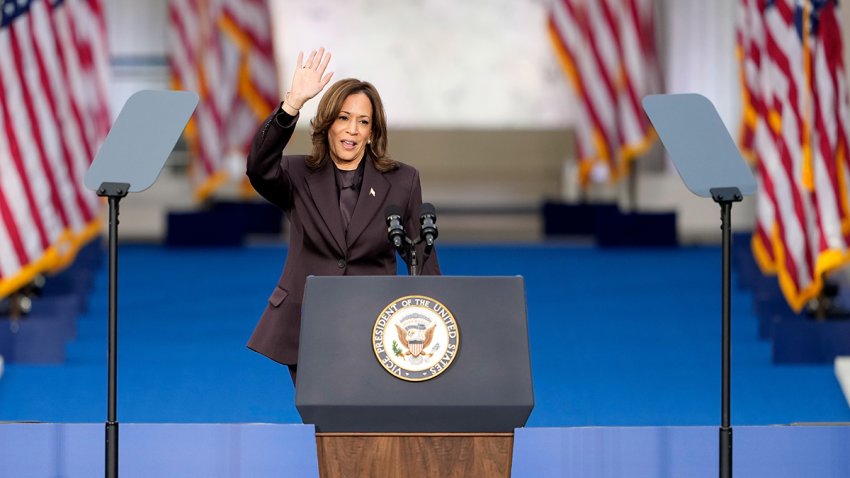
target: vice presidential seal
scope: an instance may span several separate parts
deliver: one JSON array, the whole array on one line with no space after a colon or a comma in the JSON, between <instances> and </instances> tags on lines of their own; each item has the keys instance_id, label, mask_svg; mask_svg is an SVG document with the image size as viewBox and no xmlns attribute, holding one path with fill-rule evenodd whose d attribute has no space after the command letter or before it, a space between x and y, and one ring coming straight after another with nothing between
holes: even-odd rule
<instances>
[{"instance_id":1,"label":"vice presidential seal","mask_svg":"<svg viewBox=\"0 0 850 478\"><path fill-rule=\"evenodd\" d=\"M399 298L387 305L378 317L374 327L372 339L374 351L378 360L387 372L400 379L410 381L422 381L431 379L441 374L451 365L458 352L459 344L459 331L454 316L441 302L427 296L416 295Z\"/></svg>"}]
</instances>

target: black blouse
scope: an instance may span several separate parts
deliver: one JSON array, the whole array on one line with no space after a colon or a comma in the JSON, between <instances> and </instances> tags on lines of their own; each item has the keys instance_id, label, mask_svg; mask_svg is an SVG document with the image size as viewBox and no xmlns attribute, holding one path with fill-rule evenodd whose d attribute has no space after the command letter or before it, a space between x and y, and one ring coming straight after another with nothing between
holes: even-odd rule
<instances>
[{"instance_id":1,"label":"black blouse","mask_svg":"<svg viewBox=\"0 0 850 478\"><path fill-rule=\"evenodd\" d=\"M363 175L365 162L370 159L364 155L359 164L357 169L353 170L341 170L334 165L335 176L340 208L344 230L347 231L352 216L356 205L363 179Z\"/></svg>"}]
</instances>

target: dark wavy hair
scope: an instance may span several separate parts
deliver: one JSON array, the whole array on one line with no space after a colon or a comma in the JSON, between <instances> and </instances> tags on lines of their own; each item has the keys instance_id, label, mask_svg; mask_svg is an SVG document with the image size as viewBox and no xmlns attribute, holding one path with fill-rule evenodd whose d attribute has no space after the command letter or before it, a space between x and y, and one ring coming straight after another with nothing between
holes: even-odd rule
<instances>
[{"instance_id":1,"label":"dark wavy hair","mask_svg":"<svg viewBox=\"0 0 850 478\"><path fill-rule=\"evenodd\" d=\"M375 167L382 172L390 171L399 167L398 163L390 158L387 153L387 135L386 114L380 97L375 87L369 82L348 78L334 83L323 96L318 106L317 114L310 122L312 129L311 138L313 146L312 153L306 162L309 167L315 169L322 167L329 159L330 147L328 137L328 131L339 115L344 102L351 94L362 93L369 97L372 107L372 125L371 143L367 144L367 152Z\"/></svg>"}]
</instances>

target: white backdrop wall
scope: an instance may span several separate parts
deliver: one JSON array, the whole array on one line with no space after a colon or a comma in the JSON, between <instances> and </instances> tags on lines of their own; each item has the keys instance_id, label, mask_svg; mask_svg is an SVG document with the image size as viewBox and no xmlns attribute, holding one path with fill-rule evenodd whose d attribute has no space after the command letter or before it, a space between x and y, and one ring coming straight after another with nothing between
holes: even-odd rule
<instances>
[{"instance_id":1,"label":"white backdrop wall","mask_svg":"<svg viewBox=\"0 0 850 478\"><path fill-rule=\"evenodd\" d=\"M427 0L414 1L380 0L272 0L278 51L284 85L289 84L298 51L306 51L323 46L334 54L330 67L336 79L354 77L373 82L382 95L391 126L406 128L541 128L562 127L571 122L571 94L548 41L544 1L536 0ZM306 112L312 117L316 104L307 105Z\"/></svg>"},{"instance_id":2,"label":"white backdrop wall","mask_svg":"<svg viewBox=\"0 0 850 478\"><path fill-rule=\"evenodd\" d=\"M665 0L660 11L663 27L660 45L664 52L666 93L701 93L713 102L725 124L736 138L741 111L738 66L735 54L735 22L739 0Z\"/></svg>"},{"instance_id":3,"label":"white backdrop wall","mask_svg":"<svg viewBox=\"0 0 850 478\"><path fill-rule=\"evenodd\" d=\"M335 54L331 66L336 78L357 77L375 83L384 98L392 126L407 128L512 128L535 129L561 128L571 126L573 95L550 46L546 31L545 12L546 0L347 0L271 0L271 9L276 35L276 48L283 85L288 84L298 51L324 46ZM665 77L669 92L700 92L715 102L726 124L737 130L739 94L734 49L734 22L737 0L659 0L659 46L666 61ZM116 71L112 103L119 108L131 92L144 87L166 87L168 78L166 62L167 0L108 0L107 7L110 46Z\"/></svg>"},{"instance_id":4,"label":"white backdrop wall","mask_svg":"<svg viewBox=\"0 0 850 478\"><path fill-rule=\"evenodd\" d=\"M167 66L167 30L168 26L167 7L168 0L109 0L105 1L109 46L112 58L112 89L110 96L113 116L117 116L127 99L134 93L142 89L166 89L169 84L169 74Z\"/></svg>"}]
</instances>

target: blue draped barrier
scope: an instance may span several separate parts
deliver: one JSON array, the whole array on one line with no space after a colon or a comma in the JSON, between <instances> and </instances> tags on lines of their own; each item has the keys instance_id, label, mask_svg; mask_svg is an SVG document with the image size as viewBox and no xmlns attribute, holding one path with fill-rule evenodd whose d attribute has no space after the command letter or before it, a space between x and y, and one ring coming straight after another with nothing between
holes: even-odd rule
<instances>
[{"instance_id":1,"label":"blue draped barrier","mask_svg":"<svg viewBox=\"0 0 850 478\"><path fill-rule=\"evenodd\" d=\"M121 424L119 465L121 477L196 476L229 478L244 477L318 477L317 452L313 426L282 424ZM717 427L613 427L525 428L516 430L512 470L512 478L580 477L585 478L660 478L667 477L712 478L718 475ZM734 475L749 477L796 478L803 477L843 478L850 475L850 426L741 426L734 429ZM69 478L101 476L104 468L103 424L13 424L0 424L0 476L42 478L59 476ZM410 476L434 476L429 472L418 474L413 469Z\"/></svg>"}]
</instances>

